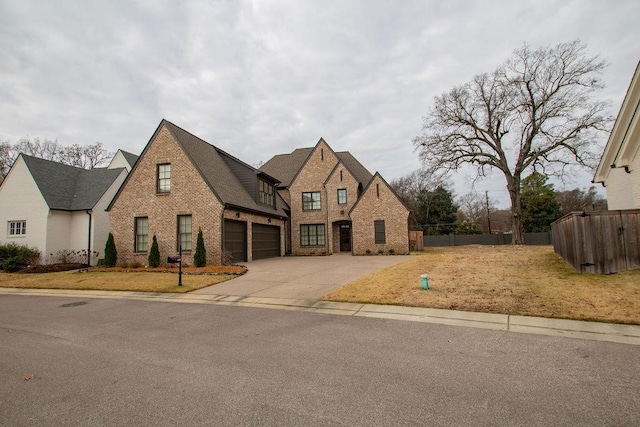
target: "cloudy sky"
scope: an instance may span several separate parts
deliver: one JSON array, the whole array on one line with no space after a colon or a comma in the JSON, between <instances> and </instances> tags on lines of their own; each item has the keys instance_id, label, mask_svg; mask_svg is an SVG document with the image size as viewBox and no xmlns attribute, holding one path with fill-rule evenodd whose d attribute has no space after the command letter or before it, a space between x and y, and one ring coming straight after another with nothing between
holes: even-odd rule
<instances>
[{"instance_id":1,"label":"cloudy sky","mask_svg":"<svg viewBox=\"0 0 640 427\"><path fill-rule=\"evenodd\" d=\"M435 97L480 73L492 71L525 42L536 48L579 39L588 45L588 54L598 54L610 64L602 77L607 87L599 95L610 101L612 114L617 114L640 54L639 0L592 0L379 1L375 0L273 1L192 1L154 0L134 1L0 0L0 141L14 142L25 136L54 139L64 144L103 143L111 152L121 148L139 155L163 117L252 165L298 147L313 146L321 136L337 151L350 150L371 172L378 171L389 181L421 167L410 140L421 132L422 119ZM500 206L508 206L504 180L499 176L476 183L475 190L488 193ZM462 173L449 177L455 194L462 195L472 189L468 175ZM566 183L566 188L589 187L591 174L585 173Z\"/></svg>"}]
</instances>

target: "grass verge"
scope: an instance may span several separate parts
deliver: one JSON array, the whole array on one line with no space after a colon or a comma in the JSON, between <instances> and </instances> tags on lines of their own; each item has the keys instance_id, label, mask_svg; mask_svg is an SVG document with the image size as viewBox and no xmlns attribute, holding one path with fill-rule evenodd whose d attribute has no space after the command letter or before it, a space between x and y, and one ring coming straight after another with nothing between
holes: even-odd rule
<instances>
[{"instance_id":1,"label":"grass verge","mask_svg":"<svg viewBox=\"0 0 640 427\"><path fill-rule=\"evenodd\" d=\"M325 296L322 300L426 307L469 311L597 321L632 324L640 324L640 269L611 275L580 274L576 272L554 253L551 246L473 246L446 248L430 248L414 258L359 279ZM423 290L420 285L420 274L428 274L430 290Z\"/></svg>"},{"instance_id":2,"label":"grass verge","mask_svg":"<svg viewBox=\"0 0 640 427\"><path fill-rule=\"evenodd\" d=\"M237 274L183 274L183 286L177 286L178 276L175 272L170 273L164 272L133 271L94 271L80 272L74 271L50 273L17 274L13 273L0 273L0 287L46 289L98 290L117 291L164 292L183 293L213 285L238 277Z\"/></svg>"}]
</instances>

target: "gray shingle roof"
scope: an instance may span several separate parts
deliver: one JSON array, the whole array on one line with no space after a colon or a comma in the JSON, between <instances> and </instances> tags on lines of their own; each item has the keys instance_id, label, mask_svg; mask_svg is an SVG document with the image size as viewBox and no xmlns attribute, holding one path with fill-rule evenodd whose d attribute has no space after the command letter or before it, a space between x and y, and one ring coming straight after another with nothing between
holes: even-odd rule
<instances>
[{"instance_id":1,"label":"gray shingle roof","mask_svg":"<svg viewBox=\"0 0 640 427\"><path fill-rule=\"evenodd\" d=\"M284 154L276 155L264 164L260 169L261 170L281 181L281 185L285 187L289 186L311 153L314 147L307 147L305 148L299 148L288 154ZM336 152L337 157L342 161L345 166L364 187L371 179L373 175L347 150L342 152Z\"/></svg>"},{"instance_id":2,"label":"gray shingle roof","mask_svg":"<svg viewBox=\"0 0 640 427\"><path fill-rule=\"evenodd\" d=\"M103 195L122 172L122 168L115 169L97 168L88 170L70 166L55 162L21 154L23 159L39 189L50 209L69 211L85 210L92 209Z\"/></svg>"},{"instance_id":3,"label":"gray shingle roof","mask_svg":"<svg viewBox=\"0 0 640 427\"><path fill-rule=\"evenodd\" d=\"M262 172L243 162L192 134L170 122L163 120L168 129L198 170L209 186L222 202L233 206L273 215L288 216L284 211L286 204L278 195L276 202L276 209L257 203L255 199L242 184L230 166L237 170L242 170L242 173L258 175Z\"/></svg>"},{"instance_id":4,"label":"gray shingle roof","mask_svg":"<svg viewBox=\"0 0 640 427\"><path fill-rule=\"evenodd\" d=\"M309 147L307 148L299 148L288 154L280 154L275 156L260 167L260 170L278 179L283 187L288 187L310 154L314 147Z\"/></svg>"},{"instance_id":5,"label":"gray shingle roof","mask_svg":"<svg viewBox=\"0 0 640 427\"><path fill-rule=\"evenodd\" d=\"M129 164L132 168L138 159L140 157L136 155L125 151L124 150L120 150L125 158L125 159Z\"/></svg>"}]
</instances>

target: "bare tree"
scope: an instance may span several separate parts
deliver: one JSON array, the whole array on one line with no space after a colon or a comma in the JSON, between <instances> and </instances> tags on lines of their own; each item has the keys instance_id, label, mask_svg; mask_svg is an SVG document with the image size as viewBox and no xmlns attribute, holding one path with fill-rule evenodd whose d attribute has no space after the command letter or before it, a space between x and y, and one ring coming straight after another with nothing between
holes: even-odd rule
<instances>
[{"instance_id":1,"label":"bare tree","mask_svg":"<svg viewBox=\"0 0 640 427\"><path fill-rule=\"evenodd\" d=\"M423 120L422 135L414 138L413 142L427 168L432 171L457 170L467 163L475 166L477 177L484 177L492 168L501 171L505 178L511 201L513 244L523 244L521 201L521 178L524 173L539 169L547 175L563 176L568 165L594 167L597 159L592 146L609 130L612 117L606 113L607 103L592 100L593 92L603 87L598 76L607 64L597 57L586 57L586 46L578 41L532 50L526 45L514 51L514 56L492 73L478 75L470 82L454 88L449 92L435 98L434 105Z\"/></svg>"},{"instance_id":2,"label":"bare tree","mask_svg":"<svg viewBox=\"0 0 640 427\"><path fill-rule=\"evenodd\" d=\"M556 192L556 199L564 215L575 211L592 211L607 210L607 202L605 198L599 196L595 187L591 186L587 191L577 188L571 190Z\"/></svg>"},{"instance_id":3,"label":"bare tree","mask_svg":"<svg viewBox=\"0 0 640 427\"><path fill-rule=\"evenodd\" d=\"M469 192L462 196L457 201L460 207L460 210L464 217L467 221L481 225L484 229L487 222L487 218L491 211L496 211L495 202L484 195L477 192Z\"/></svg>"},{"instance_id":4,"label":"bare tree","mask_svg":"<svg viewBox=\"0 0 640 427\"><path fill-rule=\"evenodd\" d=\"M42 143L39 138L31 139L23 136L13 148L15 155L22 153L36 157L42 158L48 160L56 161L59 160L63 149L62 145L56 140L53 141L46 138Z\"/></svg>"},{"instance_id":5,"label":"bare tree","mask_svg":"<svg viewBox=\"0 0 640 427\"><path fill-rule=\"evenodd\" d=\"M31 139L25 136L12 146L8 141L0 142L0 173L4 178L15 161L15 160L20 153L77 167L88 169L106 165L113 155L104 148L100 142L88 145L84 145L74 144L70 146L65 146L61 144L56 140L52 141L47 139L41 142L39 138Z\"/></svg>"},{"instance_id":6,"label":"bare tree","mask_svg":"<svg viewBox=\"0 0 640 427\"><path fill-rule=\"evenodd\" d=\"M109 152L104 148L100 142L84 146L83 149L83 156L85 159L85 167L91 169L95 167L107 165L106 164L110 161L113 156L113 154Z\"/></svg>"},{"instance_id":7,"label":"bare tree","mask_svg":"<svg viewBox=\"0 0 640 427\"><path fill-rule=\"evenodd\" d=\"M0 176L5 177L8 173L14 161L13 152L12 147L8 141L0 142Z\"/></svg>"}]
</instances>

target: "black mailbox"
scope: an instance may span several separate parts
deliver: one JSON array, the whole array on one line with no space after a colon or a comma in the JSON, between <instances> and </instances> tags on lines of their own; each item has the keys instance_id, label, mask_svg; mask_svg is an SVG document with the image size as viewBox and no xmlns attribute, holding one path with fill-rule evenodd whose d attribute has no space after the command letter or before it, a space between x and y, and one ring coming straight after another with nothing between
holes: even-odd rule
<instances>
[{"instance_id":1,"label":"black mailbox","mask_svg":"<svg viewBox=\"0 0 640 427\"><path fill-rule=\"evenodd\" d=\"M181 258L179 256L175 256L173 257L169 257L167 258L167 262L171 264L175 263L179 263L181 262Z\"/></svg>"}]
</instances>

